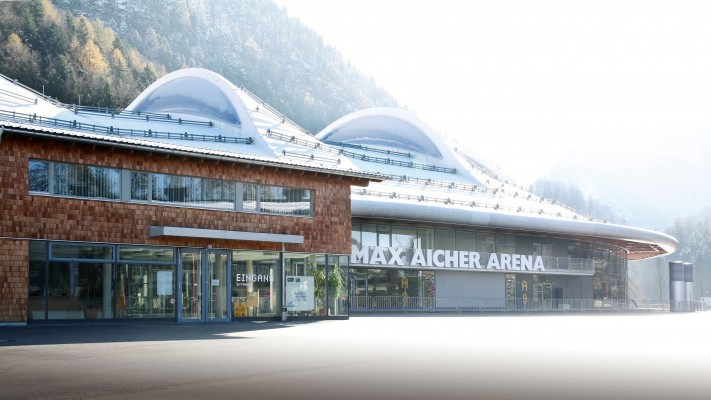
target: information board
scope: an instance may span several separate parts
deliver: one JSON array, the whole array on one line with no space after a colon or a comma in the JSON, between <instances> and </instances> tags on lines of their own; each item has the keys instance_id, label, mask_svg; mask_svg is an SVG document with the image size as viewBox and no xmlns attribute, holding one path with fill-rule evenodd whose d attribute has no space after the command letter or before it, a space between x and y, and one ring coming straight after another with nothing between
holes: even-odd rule
<instances>
[{"instance_id":1,"label":"information board","mask_svg":"<svg viewBox=\"0 0 711 400\"><path fill-rule=\"evenodd\" d=\"M315 299L314 292L315 288L314 283L314 278L310 276L286 276L286 306L289 311L315 311Z\"/></svg>"},{"instance_id":2,"label":"information board","mask_svg":"<svg viewBox=\"0 0 711 400\"><path fill-rule=\"evenodd\" d=\"M173 295L173 271L157 271L157 295L161 296L166 295Z\"/></svg>"}]
</instances>

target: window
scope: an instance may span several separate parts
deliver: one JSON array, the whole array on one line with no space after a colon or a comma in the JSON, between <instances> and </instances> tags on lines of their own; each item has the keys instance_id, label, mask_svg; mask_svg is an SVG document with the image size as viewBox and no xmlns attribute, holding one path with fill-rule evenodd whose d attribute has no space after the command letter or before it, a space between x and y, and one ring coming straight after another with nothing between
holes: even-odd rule
<instances>
[{"instance_id":1,"label":"window","mask_svg":"<svg viewBox=\"0 0 711 400\"><path fill-rule=\"evenodd\" d=\"M456 250L463 251L474 251L475 247L475 232L463 231L456 231L456 239L455 243L456 247Z\"/></svg>"},{"instance_id":2,"label":"window","mask_svg":"<svg viewBox=\"0 0 711 400\"><path fill-rule=\"evenodd\" d=\"M70 244L52 243L50 250L52 259L77 259L100 260L113 260L113 250L112 246L103 245L77 244Z\"/></svg>"},{"instance_id":3,"label":"window","mask_svg":"<svg viewBox=\"0 0 711 400\"><path fill-rule=\"evenodd\" d=\"M116 200L120 198L120 169L77 164L61 163L55 163L54 168L55 194L67 196L71 196L97 198L102 198Z\"/></svg>"},{"instance_id":4,"label":"window","mask_svg":"<svg viewBox=\"0 0 711 400\"><path fill-rule=\"evenodd\" d=\"M293 215L312 215L311 190L290 188L274 186L261 186L259 204L259 211L265 213L269 213Z\"/></svg>"},{"instance_id":5,"label":"window","mask_svg":"<svg viewBox=\"0 0 711 400\"><path fill-rule=\"evenodd\" d=\"M49 162L31 160L29 163L29 190L37 192L49 192Z\"/></svg>"},{"instance_id":6,"label":"window","mask_svg":"<svg viewBox=\"0 0 711 400\"><path fill-rule=\"evenodd\" d=\"M455 231L451 230L444 230L436 229L434 238L435 240L435 249L450 250L455 250Z\"/></svg>"},{"instance_id":7,"label":"window","mask_svg":"<svg viewBox=\"0 0 711 400\"><path fill-rule=\"evenodd\" d=\"M244 211L251 211L256 212L258 208L257 207L258 186L253 184L244 184L243 187L243 203L242 203Z\"/></svg>"},{"instance_id":8,"label":"window","mask_svg":"<svg viewBox=\"0 0 711 400\"><path fill-rule=\"evenodd\" d=\"M66 163L51 163L46 161L30 160L29 165L29 189L33 192L49 193L58 195L119 200L121 191L120 182L120 170L115 168Z\"/></svg>"},{"instance_id":9,"label":"window","mask_svg":"<svg viewBox=\"0 0 711 400\"><path fill-rule=\"evenodd\" d=\"M234 182L214 179L158 174L151 174L152 193L151 200L154 202L159 202L184 204L199 207L226 209L233 210L235 207L235 186Z\"/></svg>"},{"instance_id":10,"label":"window","mask_svg":"<svg viewBox=\"0 0 711 400\"><path fill-rule=\"evenodd\" d=\"M414 248L417 238L417 228L413 227L393 226L392 229L392 242L393 246L398 247Z\"/></svg>"},{"instance_id":11,"label":"window","mask_svg":"<svg viewBox=\"0 0 711 400\"><path fill-rule=\"evenodd\" d=\"M131 189L130 200L149 201L149 174L144 172L138 172L132 171L130 175L131 181Z\"/></svg>"},{"instance_id":12,"label":"window","mask_svg":"<svg viewBox=\"0 0 711 400\"><path fill-rule=\"evenodd\" d=\"M190 207L299 216L313 216L314 205L313 190L309 189L241 183L236 181L125 170L99 166L35 160L29 160L29 192L65 196L124 201L134 201L161 204L179 205Z\"/></svg>"}]
</instances>

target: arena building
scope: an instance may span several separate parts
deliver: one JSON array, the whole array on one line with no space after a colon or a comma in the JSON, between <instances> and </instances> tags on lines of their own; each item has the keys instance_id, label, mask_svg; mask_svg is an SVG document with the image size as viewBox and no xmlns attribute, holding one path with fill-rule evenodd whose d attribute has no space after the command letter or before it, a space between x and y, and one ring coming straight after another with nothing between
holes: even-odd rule
<instances>
[{"instance_id":1,"label":"arena building","mask_svg":"<svg viewBox=\"0 0 711 400\"><path fill-rule=\"evenodd\" d=\"M627 261L673 253L678 243L666 234L589 219L560 204L534 195L500 177L480 159L453 145L412 114L392 109L367 109L340 118L314 137L255 96L207 69L185 69L161 77L123 111L61 104L6 78L0 79L0 208L0 323L80 319L168 319L191 322L290 317L342 318L359 311L525 310L628 308Z\"/></svg>"}]
</instances>

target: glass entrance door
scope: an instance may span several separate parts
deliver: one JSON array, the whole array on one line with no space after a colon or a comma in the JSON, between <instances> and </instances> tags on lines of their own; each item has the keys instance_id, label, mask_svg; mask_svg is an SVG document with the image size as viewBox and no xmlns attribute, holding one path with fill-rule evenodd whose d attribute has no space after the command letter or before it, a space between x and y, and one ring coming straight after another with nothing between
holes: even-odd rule
<instances>
[{"instance_id":1,"label":"glass entrance door","mask_svg":"<svg viewBox=\"0 0 711 400\"><path fill-rule=\"evenodd\" d=\"M552 284L548 283L541 283L534 286L534 293L535 305L536 309L541 309L546 310L552 308Z\"/></svg>"},{"instance_id":2,"label":"glass entrance door","mask_svg":"<svg viewBox=\"0 0 711 400\"><path fill-rule=\"evenodd\" d=\"M368 309L368 282L367 278L363 278L353 277L351 280L351 309L358 310L363 310Z\"/></svg>"},{"instance_id":3,"label":"glass entrance door","mask_svg":"<svg viewBox=\"0 0 711 400\"><path fill-rule=\"evenodd\" d=\"M201 321L203 318L202 307L203 299L202 295L203 283L202 275L203 267L203 251L197 251L189 250L180 252L180 274L179 291L181 296L179 314L178 319L184 321Z\"/></svg>"},{"instance_id":4,"label":"glass entrance door","mask_svg":"<svg viewBox=\"0 0 711 400\"><path fill-rule=\"evenodd\" d=\"M178 320L182 322L226 321L230 319L228 295L229 287L229 252L217 250L201 250L185 249L180 251L179 264L179 271L180 281L178 290L181 296Z\"/></svg>"},{"instance_id":5,"label":"glass entrance door","mask_svg":"<svg viewBox=\"0 0 711 400\"><path fill-rule=\"evenodd\" d=\"M208 250L206 259L207 265L208 286L207 313L207 319L212 321L219 320L228 320L230 316L229 312L228 291L228 286L229 282L228 277L228 253L219 251L212 251Z\"/></svg>"}]
</instances>

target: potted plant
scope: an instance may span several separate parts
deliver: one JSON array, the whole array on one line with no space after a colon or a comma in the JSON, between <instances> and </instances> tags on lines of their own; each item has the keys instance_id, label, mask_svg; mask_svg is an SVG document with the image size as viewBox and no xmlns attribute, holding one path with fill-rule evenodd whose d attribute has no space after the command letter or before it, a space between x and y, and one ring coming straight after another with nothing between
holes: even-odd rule
<instances>
[{"instance_id":1,"label":"potted plant","mask_svg":"<svg viewBox=\"0 0 711 400\"><path fill-rule=\"evenodd\" d=\"M342 290L345 284L340 265L339 264L335 264L330 267L328 275L328 283L329 303L333 305L333 309L336 315L338 315L338 302L341 296Z\"/></svg>"},{"instance_id":2,"label":"potted plant","mask_svg":"<svg viewBox=\"0 0 711 400\"><path fill-rule=\"evenodd\" d=\"M311 274L314 279L315 311L316 315L325 315L324 303L325 289L325 269L317 267L311 268Z\"/></svg>"}]
</instances>

